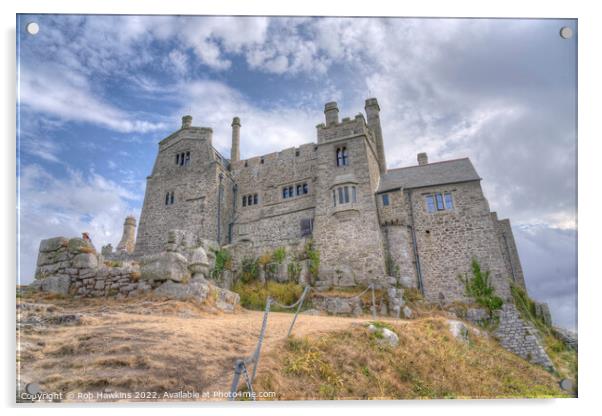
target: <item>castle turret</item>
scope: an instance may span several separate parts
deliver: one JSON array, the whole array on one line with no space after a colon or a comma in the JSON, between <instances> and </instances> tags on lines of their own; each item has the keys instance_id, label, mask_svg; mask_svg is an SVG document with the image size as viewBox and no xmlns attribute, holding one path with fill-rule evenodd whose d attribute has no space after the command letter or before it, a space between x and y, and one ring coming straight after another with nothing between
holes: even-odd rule
<instances>
[{"instance_id":1,"label":"castle turret","mask_svg":"<svg viewBox=\"0 0 602 416\"><path fill-rule=\"evenodd\" d=\"M381 174L385 173L387 169L386 164L385 156L383 139L379 115L380 109L376 98L370 98L365 101L365 109L367 117L367 122L368 126L372 131L375 137L376 143L379 166Z\"/></svg>"},{"instance_id":2,"label":"castle turret","mask_svg":"<svg viewBox=\"0 0 602 416\"><path fill-rule=\"evenodd\" d=\"M334 124L338 124L339 120L339 110L336 102L329 102L325 104L325 108L324 110L326 125L327 127Z\"/></svg>"},{"instance_id":3,"label":"castle turret","mask_svg":"<svg viewBox=\"0 0 602 416\"><path fill-rule=\"evenodd\" d=\"M240 161L240 129L241 125L239 117L234 117L232 123L232 134L231 157L231 162Z\"/></svg>"},{"instance_id":4,"label":"castle turret","mask_svg":"<svg viewBox=\"0 0 602 416\"><path fill-rule=\"evenodd\" d=\"M181 127L182 129L189 128L192 126L192 116L188 115L186 115L182 117L182 125Z\"/></svg>"},{"instance_id":5,"label":"castle turret","mask_svg":"<svg viewBox=\"0 0 602 416\"><path fill-rule=\"evenodd\" d=\"M133 253L135 247L136 233L136 219L132 216L128 216L125 220L123 228L123 234L120 242L117 247L117 252L125 252L129 254Z\"/></svg>"}]
</instances>

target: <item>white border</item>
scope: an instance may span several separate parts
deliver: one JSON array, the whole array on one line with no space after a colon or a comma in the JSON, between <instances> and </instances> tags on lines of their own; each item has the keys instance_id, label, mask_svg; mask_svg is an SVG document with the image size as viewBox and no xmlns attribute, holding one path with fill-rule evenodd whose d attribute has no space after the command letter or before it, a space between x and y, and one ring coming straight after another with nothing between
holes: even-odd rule
<instances>
[{"instance_id":1,"label":"white border","mask_svg":"<svg viewBox=\"0 0 602 416\"><path fill-rule=\"evenodd\" d=\"M464 0L446 1L421 0L393 6L391 1L370 0L361 2L312 0L293 2L260 0L256 1L221 1L208 4L189 0L147 0L143 2L118 0L89 0L84 3L65 0L21 0L12 4L6 0L0 3L2 24L3 50L1 66L4 96L0 105L0 114L3 129L1 182L4 202L0 226L3 235L0 262L3 266L4 302L5 309L3 355L0 391L10 414L30 414L32 408L14 408L14 347L15 311L14 307L15 257L15 193L15 13L179 14L296 15L496 17L578 18L579 60L579 184L579 278L580 398L569 400L544 400L389 402L354 402L340 403L306 402L286 405L270 403L257 406L236 403L233 407L206 405L189 408L177 405L177 414L217 414L247 412L251 414L281 414L294 415L320 412L354 414L364 414L368 411L429 414L436 413L471 415L492 415L513 413L586 414L595 407L600 388L598 373L600 369L600 327L598 301L602 295L599 254L601 250L598 237L600 229L599 209L602 205L600 192L583 192L599 189L601 142L600 127L600 75L602 71L598 43L602 37L600 21L592 2L549 1L537 3L514 0L493 2ZM83 408L57 407L36 410L47 414L81 414ZM128 412L143 412L149 415L163 415L167 409L154 406L128 408ZM84 409L88 415L106 414L112 408L106 405Z\"/></svg>"}]
</instances>

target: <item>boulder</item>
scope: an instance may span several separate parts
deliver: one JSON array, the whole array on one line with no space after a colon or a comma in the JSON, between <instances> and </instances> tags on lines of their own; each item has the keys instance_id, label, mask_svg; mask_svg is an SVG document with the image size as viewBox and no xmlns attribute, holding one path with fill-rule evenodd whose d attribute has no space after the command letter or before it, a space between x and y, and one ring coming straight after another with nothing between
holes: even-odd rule
<instances>
[{"instance_id":1,"label":"boulder","mask_svg":"<svg viewBox=\"0 0 602 416\"><path fill-rule=\"evenodd\" d=\"M463 322L455 320L448 320L447 322L451 333L456 339L462 342L467 343L469 339L468 338L468 328Z\"/></svg>"},{"instance_id":2,"label":"boulder","mask_svg":"<svg viewBox=\"0 0 602 416\"><path fill-rule=\"evenodd\" d=\"M69 295L70 277L67 275L53 275L41 280L41 289L43 292L52 293L63 295Z\"/></svg>"},{"instance_id":3,"label":"boulder","mask_svg":"<svg viewBox=\"0 0 602 416\"><path fill-rule=\"evenodd\" d=\"M206 301L210 295L215 296L215 306L220 310L226 312L233 312L240 299L238 294L225 289L218 288L204 279L193 279L187 283L178 283L171 281L167 281L152 292L157 296L170 299L185 300L192 300L202 303Z\"/></svg>"},{"instance_id":4,"label":"boulder","mask_svg":"<svg viewBox=\"0 0 602 416\"><path fill-rule=\"evenodd\" d=\"M411 309L407 306L404 306L402 310L404 318L407 319L411 319L413 315L413 313Z\"/></svg>"},{"instance_id":5,"label":"boulder","mask_svg":"<svg viewBox=\"0 0 602 416\"><path fill-rule=\"evenodd\" d=\"M44 252L50 252L59 250L60 248L67 247L69 240L64 237L56 237L54 238L42 240L40 244L39 251Z\"/></svg>"},{"instance_id":6,"label":"boulder","mask_svg":"<svg viewBox=\"0 0 602 416\"><path fill-rule=\"evenodd\" d=\"M389 344L391 347L395 347L399 345L399 339L398 335L394 332L387 328L376 327L373 323L368 326L368 331L371 333L379 334L378 336L385 342Z\"/></svg>"},{"instance_id":7,"label":"boulder","mask_svg":"<svg viewBox=\"0 0 602 416\"><path fill-rule=\"evenodd\" d=\"M141 264L140 271L142 280L155 281L161 281L170 280L176 282L181 282L189 280L191 275L188 269L188 263L186 258L181 254L174 252L164 252L157 255L148 256L141 259Z\"/></svg>"},{"instance_id":8,"label":"boulder","mask_svg":"<svg viewBox=\"0 0 602 416\"><path fill-rule=\"evenodd\" d=\"M209 262L207 254L205 250L201 247L198 247L191 250L189 256L189 268L191 272L193 277L202 277L207 278L209 275Z\"/></svg>"},{"instance_id":9,"label":"boulder","mask_svg":"<svg viewBox=\"0 0 602 416\"><path fill-rule=\"evenodd\" d=\"M82 269L93 269L98 267L98 260L96 255L92 253L80 253L75 256L72 261L72 267Z\"/></svg>"}]
</instances>

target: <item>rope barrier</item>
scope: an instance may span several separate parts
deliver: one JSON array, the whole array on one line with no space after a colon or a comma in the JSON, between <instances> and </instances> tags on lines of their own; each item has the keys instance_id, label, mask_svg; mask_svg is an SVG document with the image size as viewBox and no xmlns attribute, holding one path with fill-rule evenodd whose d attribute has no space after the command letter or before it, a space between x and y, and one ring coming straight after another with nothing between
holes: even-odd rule
<instances>
[{"instance_id":1,"label":"rope barrier","mask_svg":"<svg viewBox=\"0 0 602 416\"><path fill-rule=\"evenodd\" d=\"M229 400L233 400L236 396L241 375L244 377L248 389L251 395L252 400L255 400L252 384L254 382L256 374L262 346L265 336L268 318L272 304L284 309L292 309L297 307L296 311L288 331L287 338L291 335L292 330L308 293L312 290L317 292L315 288L307 285L299 299L291 305L285 305L268 296L264 312L262 324L256 347L252 355L248 358L244 360L240 359L236 361L234 368L234 375L231 386ZM376 319L376 306L375 299L374 284L370 284L365 290L349 299L358 299L370 290L372 294L371 298L372 302L371 310L373 319ZM247 365L253 364L252 375L249 377Z\"/></svg>"}]
</instances>

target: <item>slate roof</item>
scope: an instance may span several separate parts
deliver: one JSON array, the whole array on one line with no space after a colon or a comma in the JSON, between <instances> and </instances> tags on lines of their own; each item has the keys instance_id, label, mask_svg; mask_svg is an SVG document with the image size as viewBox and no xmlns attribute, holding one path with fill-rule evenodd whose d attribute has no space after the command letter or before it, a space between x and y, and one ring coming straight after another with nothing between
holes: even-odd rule
<instances>
[{"instance_id":1,"label":"slate roof","mask_svg":"<svg viewBox=\"0 0 602 416\"><path fill-rule=\"evenodd\" d=\"M403 188L403 189L416 188L453 183L472 181L477 181L481 179L468 158L451 160L439 162L429 163L425 165L420 165L388 170L386 174L382 176L377 193Z\"/></svg>"}]
</instances>

